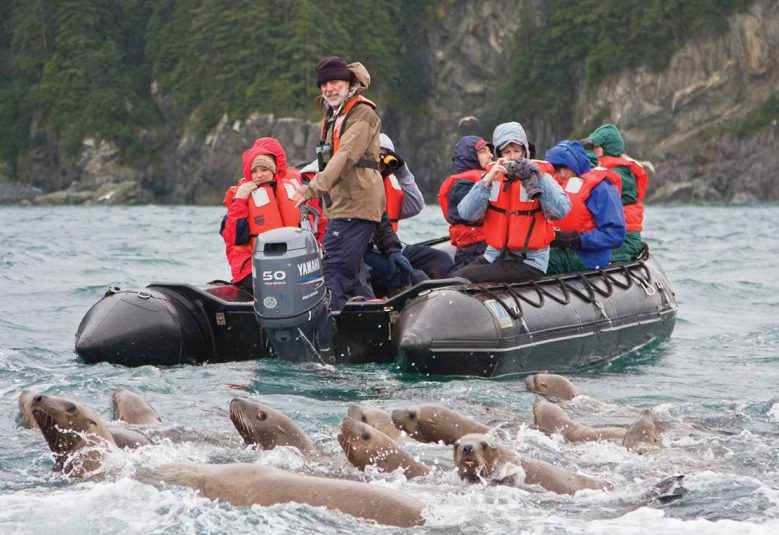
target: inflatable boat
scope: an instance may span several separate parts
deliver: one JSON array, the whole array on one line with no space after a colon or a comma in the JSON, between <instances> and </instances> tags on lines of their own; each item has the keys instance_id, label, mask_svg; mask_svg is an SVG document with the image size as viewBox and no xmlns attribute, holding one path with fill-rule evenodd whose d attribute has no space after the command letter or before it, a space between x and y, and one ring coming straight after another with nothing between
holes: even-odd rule
<instances>
[{"instance_id":1,"label":"inflatable boat","mask_svg":"<svg viewBox=\"0 0 779 535\"><path fill-rule=\"evenodd\" d=\"M405 372L429 375L494 377L543 371L568 372L617 358L656 340L672 335L678 306L669 282L655 259L645 249L636 260L599 270L547 277L535 282L515 284L471 284L460 278L425 281L389 299L349 302L341 312L330 314L317 250L308 233L295 229L280 229L260 235L253 262L254 297L223 280L199 285L176 283L153 283L142 289L122 290L113 286L85 315L76 333L75 351L85 363L108 362L129 366L201 363L276 357L292 361L311 361L326 364L359 363L397 363ZM335 335L321 336L329 330Z\"/></svg>"}]
</instances>

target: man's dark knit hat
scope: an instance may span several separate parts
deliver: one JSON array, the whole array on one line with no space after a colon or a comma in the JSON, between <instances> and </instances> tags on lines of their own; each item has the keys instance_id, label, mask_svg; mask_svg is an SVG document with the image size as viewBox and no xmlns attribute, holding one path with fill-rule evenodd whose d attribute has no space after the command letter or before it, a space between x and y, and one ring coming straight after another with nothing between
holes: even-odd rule
<instances>
[{"instance_id":1,"label":"man's dark knit hat","mask_svg":"<svg viewBox=\"0 0 779 535\"><path fill-rule=\"evenodd\" d=\"M344 59L334 56L323 58L316 67L316 80L318 87L324 83L333 80L345 80L351 82L352 78L352 74L348 67Z\"/></svg>"}]
</instances>

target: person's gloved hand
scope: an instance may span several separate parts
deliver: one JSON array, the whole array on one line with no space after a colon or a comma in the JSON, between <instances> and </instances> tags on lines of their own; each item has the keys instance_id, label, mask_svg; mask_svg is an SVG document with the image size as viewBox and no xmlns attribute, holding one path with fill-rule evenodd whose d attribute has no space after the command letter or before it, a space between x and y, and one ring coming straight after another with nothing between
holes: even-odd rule
<instances>
[{"instance_id":1,"label":"person's gloved hand","mask_svg":"<svg viewBox=\"0 0 779 535\"><path fill-rule=\"evenodd\" d=\"M512 161L511 166L511 175L515 178L522 180L527 180L533 177L540 177L540 172L537 166L530 160L524 157L520 157Z\"/></svg>"},{"instance_id":2,"label":"person's gloved hand","mask_svg":"<svg viewBox=\"0 0 779 535\"><path fill-rule=\"evenodd\" d=\"M570 248L575 249L579 248L581 244L581 240L577 232L569 231L562 231L556 230L555 233L556 234L555 238L550 245L554 247L563 248Z\"/></svg>"},{"instance_id":3,"label":"person's gloved hand","mask_svg":"<svg viewBox=\"0 0 779 535\"><path fill-rule=\"evenodd\" d=\"M395 250L388 253L387 258L393 274L399 271L407 273L410 277L414 273L414 269L410 262L400 251Z\"/></svg>"},{"instance_id":4,"label":"person's gloved hand","mask_svg":"<svg viewBox=\"0 0 779 535\"><path fill-rule=\"evenodd\" d=\"M393 170L397 169L401 167L406 163L404 161L396 152L387 150L387 154L381 159L381 163L385 165L388 169Z\"/></svg>"}]
</instances>

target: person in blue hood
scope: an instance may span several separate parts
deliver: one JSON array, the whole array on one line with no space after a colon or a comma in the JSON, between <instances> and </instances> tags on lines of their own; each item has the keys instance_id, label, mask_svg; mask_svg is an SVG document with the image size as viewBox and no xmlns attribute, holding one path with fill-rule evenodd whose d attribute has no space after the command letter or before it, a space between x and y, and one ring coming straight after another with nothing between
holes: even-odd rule
<instances>
[{"instance_id":1,"label":"person in blue hood","mask_svg":"<svg viewBox=\"0 0 779 535\"><path fill-rule=\"evenodd\" d=\"M499 124L493 134L493 141L501 157L457 205L457 210L461 218L469 220L483 218L489 206L500 211L497 204L509 190L503 178L507 173L502 164L510 160L523 168L525 172L537 175L540 194L535 204L537 208L527 209L527 213L517 216L535 218L526 236L524 249L488 246L482 258L474 264L456 271L452 276L460 276L475 282L521 282L540 278L546 273L549 255L548 243L552 238L532 239L540 233L545 236L552 231L550 222L565 217L572 203L559 185L549 174L539 170L546 165L529 159L529 144L524 130L518 121ZM524 184L519 192L520 200L529 206L534 201L526 202L527 193ZM491 240L492 230L488 220L484 235ZM528 247L530 241L540 242L537 246ZM536 220L535 213L541 210L541 217Z\"/></svg>"},{"instance_id":2,"label":"person in blue hood","mask_svg":"<svg viewBox=\"0 0 779 535\"><path fill-rule=\"evenodd\" d=\"M443 181L438 193L438 201L446 220L450 225L449 233L451 242L456 248L454 269L458 269L472 263L482 256L487 246L482 229L483 213L477 217L463 217L458 210L458 205L480 179L485 175L487 166L493 158L492 147L488 142L477 136L469 135L458 140L453 149L453 161L457 172Z\"/></svg>"},{"instance_id":3,"label":"person in blue hood","mask_svg":"<svg viewBox=\"0 0 779 535\"><path fill-rule=\"evenodd\" d=\"M625 239L625 220L618 188L610 180L606 169L591 171L591 165L583 145L578 141L561 141L546 152L544 159L554 167L553 176L570 198L572 206L565 218L556 221L556 238L552 243L547 274L554 274L582 270L606 268L611 258L611 250L619 247Z\"/></svg>"}]
</instances>

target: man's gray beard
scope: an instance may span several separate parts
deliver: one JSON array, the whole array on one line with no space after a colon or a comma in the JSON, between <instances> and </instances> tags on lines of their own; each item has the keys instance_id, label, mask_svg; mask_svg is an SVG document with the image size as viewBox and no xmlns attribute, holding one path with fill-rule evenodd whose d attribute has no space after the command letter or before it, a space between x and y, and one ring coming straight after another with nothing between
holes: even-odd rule
<instances>
[{"instance_id":1,"label":"man's gray beard","mask_svg":"<svg viewBox=\"0 0 779 535\"><path fill-rule=\"evenodd\" d=\"M349 86L344 91L339 94L336 100L332 101L325 96L325 100L329 106L335 110L339 110L343 105L349 93Z\"/></svg>"}]
</instances>

